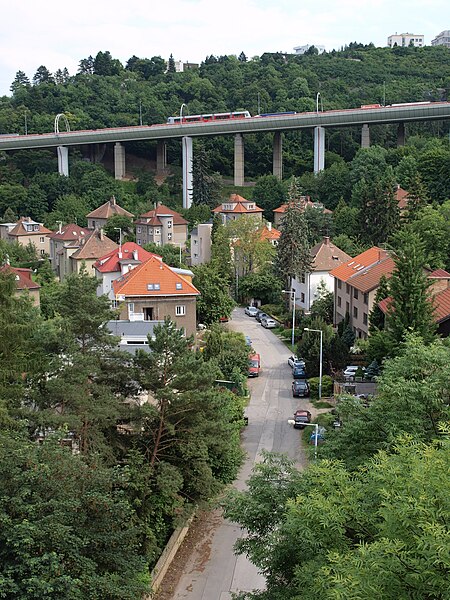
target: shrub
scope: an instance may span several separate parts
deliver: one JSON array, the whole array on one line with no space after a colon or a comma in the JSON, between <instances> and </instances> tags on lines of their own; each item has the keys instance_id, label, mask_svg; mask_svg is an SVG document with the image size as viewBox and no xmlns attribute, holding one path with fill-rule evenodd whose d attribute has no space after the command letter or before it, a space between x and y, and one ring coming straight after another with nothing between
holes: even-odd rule
<instances>
[{"instance_id":1,"label":"shrub","mask_svg":"<svg viewBox=\"0 0 450 600\"><path fill-rule=\"evenodd\" d=\"M322 397L328 397L332 395L333 389L333 379L327 375L322 376ZM312 398L318 398L319 381L319 377L309 378L310 389L310 393Z\"/></svg>"}]
</instances>

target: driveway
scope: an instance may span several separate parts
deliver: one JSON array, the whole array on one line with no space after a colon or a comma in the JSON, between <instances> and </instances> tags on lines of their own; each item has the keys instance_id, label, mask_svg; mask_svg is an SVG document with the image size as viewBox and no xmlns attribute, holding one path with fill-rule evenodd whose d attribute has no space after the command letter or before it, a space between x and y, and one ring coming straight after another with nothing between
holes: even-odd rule
<instances>
[{"instance_id":1,"label":"driveway","mask_svg":"<svg viewBox=\"0 0 450 600\"><path fill-rule=\"evenodd\" d=\"M304 450L300 443L300 433L287 423L297 408L310 409L313 419L319 411L306 399L293 399L291 391L292 375L287 360L291 353L273 332L264 328L253 318L246 316L242 308L233 310L232 318L227 327L251 337L253 349L260 354L262 371L259 377L249 380L251 399L246 411L249 422L243 433L242 440L247 458L234 485L238 490L244 490L253 467L261 458L262 450L285 453L294 460L299 468L303 468L307 462ZM201 513L175 559L158 596L158 600L230 600L232 592L264 589L264 579L244 556L236 556L233 551L234 543L244 534L239 526L224 519L220 510Z\"/></svg>"}]
</instances>

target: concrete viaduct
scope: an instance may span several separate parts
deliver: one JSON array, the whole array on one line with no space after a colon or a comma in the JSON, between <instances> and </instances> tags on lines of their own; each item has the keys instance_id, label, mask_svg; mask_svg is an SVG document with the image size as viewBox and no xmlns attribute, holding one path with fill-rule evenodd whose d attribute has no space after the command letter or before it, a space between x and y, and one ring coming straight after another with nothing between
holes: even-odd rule
<instances>
[{"instance_id":1,"label":"concrete viaduct","mask_svg":"<svg viewBox=\"0 0 450 600\"><path fill-rule=\"evenodd\" d=\"M181 138L182 142L183 170L183 207L189 207L191 202L192 178L192 137L235 135L234 180L235 186L242 186L244 182L244 137L245 133L273 132L273 175L282 178L282 132L303 129L314 129L314 172L317 173L324 169L325 146L325 132L327 127L340 127L357 126L361 127L361 147L370 147L370 124L397 124L398 130L397 138L399 146L405 143L404 123L412 122L450 119L450 102L437 102L435 103L411 103L388 106L318 112L261 116L231 120L145 126L140 126L95 130L59 132L55 125L55 133L51 133L21 136L0 136L0 150L10 150L57 147L59 173L68 176L68 146L114 143L115 179L122 179L125 174L125 149L123 142L142 140L157 140L157 173L164 172L166 165L166 139Z\"/></svg>"}]
</instances>

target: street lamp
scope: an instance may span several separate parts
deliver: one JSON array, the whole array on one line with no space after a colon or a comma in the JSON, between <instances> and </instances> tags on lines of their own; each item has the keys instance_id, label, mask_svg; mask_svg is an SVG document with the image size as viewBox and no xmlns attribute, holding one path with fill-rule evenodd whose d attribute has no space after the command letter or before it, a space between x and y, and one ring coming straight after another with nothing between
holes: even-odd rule
<instances>
[{"instance_id":1,"label":"street lamp","mask_svg":"<svg viewBox=\"0 0 450 600\"><path fill-rule=\"evenodd\" d=\"M282 290L283 293L287 293L291 294L291 299L293 303L292 322L292 339L291 337L292 350L294 351L295 326L295 317L296 297L296 293L295 289L290 289L292 290Z\"/></svg>"},{"instance_id":2,"label":"street lamp","mask_svg":"<svg viewBox=\"0 0 450 600\"><path fill-rule=\"evenodd\" d=\"M186 104L184 103L183 102L180 108L180 122L182 122L183 114L183 108L188 108Z\"/></svg>"},{"instance_id":3,"label":"street lamp","mask_svg":"<svg viewBox=\"0 0 450 600\"><path fill-rule=\"evenodd\" d=\"M302 426L311 426L315 427L315 431L314 436L315 437L314 442L314 448L315 448L314 452L314 456L317 461L317 452L319 429L319 425L316 423L302 423ZM288 419L288 423L292 425L296 424L295 423L294 419Z\"/></svg>"},{"instance_id":4,"label":"street lamp","mask_svg":"<svg viewBox=\"0 0 450 600\"><path fill-rule=\"evenodd\" d=\"M312 332L316 332L320 333L320 348L319 369L319 401L321 400L322 394L322 374L323 352L323 331L319 329L304 328L304 331Z\"/></svg>"}]
</instances>

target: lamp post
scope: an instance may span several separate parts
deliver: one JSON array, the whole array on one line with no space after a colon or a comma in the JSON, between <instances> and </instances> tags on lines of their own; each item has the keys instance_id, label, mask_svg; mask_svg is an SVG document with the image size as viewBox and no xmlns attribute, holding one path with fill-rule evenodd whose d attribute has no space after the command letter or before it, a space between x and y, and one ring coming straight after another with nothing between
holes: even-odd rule
<instances>
[{"instance_id":1,"label":"lamp post","mask_svg":"<svg viewBox=\"0 0 450 600\"><path fill-rule=\"evenodd\" d=\"M316 112L318 115L319 111L319 98L321 98L321 96L320 92L317 92L316 99Z\"/></svg>"},{"instance_id":2,"label":"lamp post","mask_svg":"<svg viewBox=\"0 0 450 600\"><path fill-rule=\"evenodd\" d=\"M180 122L182 121L183 115L183 108L188 108L186 104L184 103L183 102L180 108Z\"/></svg>"},{"instance_id":3,"label":"lamp post","mask_svg":"<svg viewBox=\"0 0 450 600\"><path fill-rule=\"evenodd\" d=\"M315 436L314 443L314 456L317 461L317 454L318 438L319 430L318 432L319 425L316 423L302 423L303 426L311 426L315 427L315 431L314 436ZM296 422L292 419L288 419L288 423L293 425Z\"/></svg>"},{"instance_id":4,"label":"lamp post","mask_svg":"<svg viewBox=\"0 0 450 600\"><path fill-rule=\"evenodd\" d=\"M319 389L318 393L320 402L322 395L322 374L323 352L323 331L319 329L304 328L304 331L315 332L320 333L320 347L319 370Z\"/></svg>"},{"instance_id":5,"label":"lamp post","mask_svg":"<svg viewBox=\"0 0 450 600\"><path fill-rule=\"evenodd\" d=\"M296 297L296 293L295 289L290 289L292 290L282 290L283 293L287 293L291 294L291 299L293 303L292 320L292 333L291 342L293 353L294 351L295 329L295 317Z\"/></svg>"}]
</instances>

